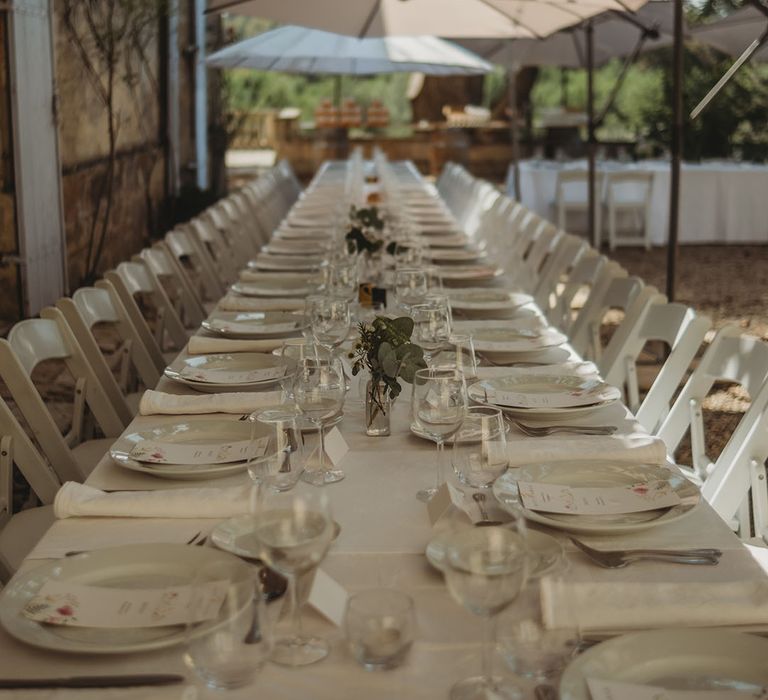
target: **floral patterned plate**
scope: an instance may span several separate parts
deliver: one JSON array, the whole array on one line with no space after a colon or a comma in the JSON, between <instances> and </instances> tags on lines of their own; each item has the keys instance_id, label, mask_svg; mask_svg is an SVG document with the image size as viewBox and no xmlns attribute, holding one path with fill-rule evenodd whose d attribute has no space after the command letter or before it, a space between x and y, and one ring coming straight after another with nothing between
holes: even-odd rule
<instances>
[{"instance_id":1,"label":"floral patterned plate","mask_svg":"<svg viewBox=\"0 0 768 700\"><path fill-rule=\"evenodd\" d=\"M140 544L101 549L58 560L18 574L4 590L0 599L0 624L14 637L35 647L61 652L99 654L120 654L164 648L184 643L186 636L185 625L128 629L80 627L45 624L32 620L21 612L25 606L48 580L54 576L61 581L71 581L83 584L124 588L157 588L190 584L194 579L196 572L204 566L218 563L224 570L242 566L245 575L249 565L218 549L172 544Z\"/></svg>"}]
</instances>

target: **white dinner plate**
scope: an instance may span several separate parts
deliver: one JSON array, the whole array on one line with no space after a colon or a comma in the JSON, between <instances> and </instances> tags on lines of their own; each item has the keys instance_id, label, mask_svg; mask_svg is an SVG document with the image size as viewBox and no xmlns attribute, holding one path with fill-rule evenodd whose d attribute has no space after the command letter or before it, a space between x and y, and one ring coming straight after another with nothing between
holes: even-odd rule
<instances>
[{"instance_id":1,"label":"white dinner plate","mask_svg":"<svg viewBox=\"0 0 768 700\"><path fill-rule=\"evenodd\" d=\"M465 234L459 233L449 233L447 234L438 234L417 236L416 241L430 250L439 249L462 248L468 244L469 240Z\"/></svg>"},{"instance_id":2,"label":"white dinner plate","mask_svg":"<svg viewBox=\"0 0 768 700\"><path fill-rule=\"evenodd\" d=\"M559 688L561 700L590 700L591 696L586 682L587 678L655 686L671 690L710 691L727 689L758 692L768 687L768 639L748 634L716 629L668 629L637 632L617 637L597 645L575 658L564 671ZM746 693L745 700L754 696Z\"/></svg>"},{"instance_id":3,"label":"white dinner plate","mask_svg":"<svg viewBox=\"0 0 768 700\"><path fill-rule=\"evenodd\" d=\"M494 406L513 416L521 418L554 419L584 415L617 402L621 397L621 392L617 388L607 384L598 378L573 375L552 375L516 372L506 376L481 380L469 386L468 391L469 398L478 403Z\"/></svg>"},{"instance_id":4,"label":"white dinner plate","mask_svg":"<svg viewBox=\"0 0 768 700\"><path fill-rule=\"evenodd\" d=\"M247 421L203 420L180 421L169 421L153 428L134 432L120 437L110 449L110 456L120 467L162 478L185 480L219 478L242 472L247 468L247 461L243 460L221 464L180 464L150 463L136 459L131 453L136 446L147 440L187 445L202 444L231 443L250 439L252 427L256 439L270 436L273 432L268 425L257 422L253 425Z\"/></svg>"},{"instance_id":5,"label":"white dinner plate","mask_svg":"<svg viewBox=\"0 0 768 700\"><path fill-rule=\"evenodd\" d=\"M689 515L700 502L700 493L697 487L682 475L665 467L649 465L593 461L574 461L532 464L509 470L495 481L492 490L499 502L513 512L522 507L526 517L533 521L555 528L573 532L589 534L619 534L646 529L673 522ZM634 513L610 515L577 515L539 512L524 508L520 502L517 484L518 480L538 483L566 485L572 487L625 487L653 481L668 481L680 499L680 503L672 507Z\"/></svg>"},{"instance_id":6,"label":"white dinner plate","mask_svg":"<svg viewBox=\"0 0 768 700\"><path fill-rule=\"evenodd\" d=\"M436 266L437 273L443 282L457 284L466 281L487 281L499 276L503 273L503 269L492 265L462 264L454 264L452 265L442 265Z\"/></svg>"},{"instance_id":7,"label":"white dinner plate","mask_svg":"<svg viewBox=\"0 0 768 700\"><path fill-rule=\"evenodd\" d=\"M209 393L217 393L223 391L241 391L258 390L277 383L292 374L296 365L289 360L263 353L243 352L244 353L198 355L185 357L178 357L163 371L166 377L202 392ZM254 381L212 381L208 379L201 381L181 376L185 369L224 372L240 373L259 370L282 369L282 374L273 378Z\"/></svg>"},{"instance_id":8,"label":"white dinner plate","mask_svg":"<svg viewBox=\"0 0 768 700\"><path fill-rule=\"evenodd\" d=\"M202 323L202 328L210 333L230 338L254 339L261 338L272 338L295 335L309 325L305 316L283 312L224 312L216 311Z\"/></svg>"},{"instance_id":9,"label":"white dinner plate","mask_svg":"<svg viewBox=\"0 0 768 700\"><path fill-rule=\"evenodd\" d=\"M243 574L247 575L247 564L238 560L228 553L211 548L169 544L140 544L101 549L58 560L18 574L4 589L0 598L0 622L7 632L21 641L36 647L60 652L102 654L120 654L158 649L172 646L185 642L185 625L161 627L124 629L91 628L44 624L31 620L22 613L24 607L37 593L46 581L55 576L60 580L83 584L125 588L157 588L190 584L202 566L213 565L243 567Z\"/></svg>"},{"instance_id":10,"label":"white dinner plate","mask_svg":"<svg viewBox=\"0 0 768 700\"><path fill-rule=\"evenodd\" d=\"M508 290L480 287L482 288L468 288L448 291L448 297L452 308L460 310L497 311L507 311L518 308L533 302L533 297L525 293Z\"/></svg>"},{"instance_id":11,"label":"white dinner plate","mask_svg":"<svg viewBox=\"0 0 768 700\"><path fill-rule=\"evenodd\" d=\"M471 262L483 259L487 257L486 252L474 249L466 249L450 248L444 249L436 248L432 248L425 251L425 256L433 261L448 263L454 262L458 263Z\"/></svg>"},{"instance_id":12,"label":"white dinner plate","mask_svg":"<svg viewBox=\"0 0 768 700\"><path fill-rule=\"evenodd\" d=\"M289 239L285 240L275 240L262 247L262 252L271 255L275 255L304 257L308 255L322 256L325 251L322 245L313 245L306 241Z\"/></svg>"},{"instance_id":13,"label":"white dinner plate","mask_svg":"<svg viewBox=\"0 0 768 700\"><path fill-rule=\"evenodd\" d=\"M529 528L527 534L527 545L531 554L528 574L529 578L539 578L550 572L561 563L563 555L563 547L555 537ZM437 569L442 571L446 548L450 539L450 532L443 532L431 540L428 544L425 553L429 563Z\"/></svg>"}]
</instances>

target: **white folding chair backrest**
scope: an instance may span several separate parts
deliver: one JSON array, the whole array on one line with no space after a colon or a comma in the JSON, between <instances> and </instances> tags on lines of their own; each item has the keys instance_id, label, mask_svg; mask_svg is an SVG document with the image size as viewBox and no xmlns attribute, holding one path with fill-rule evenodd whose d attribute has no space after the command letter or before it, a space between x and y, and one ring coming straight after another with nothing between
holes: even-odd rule
<instances>
[{"instance_id":1,"label":"white folding chair backrest","mask_svg":"<svg viewBox=\"0 0 768 700\"><path fill-rule=\"evenodd\" d=\"M766 464L768 457L768 380L752 397L751 405L739 422L722 452L710 469L702 488L702 496L723 519L730 524L737 524L739 533L743 540L749 540L754 535L764 547L768 542L768 500Z\"/></svg>"},{"instance_id":2,"label":"white folding chair backrest","mask_svg":"<svg viewBox=\"0 0 768 700\"><path fill-rule=\"evenodd\" d=\"M231 247L224 237L216 228L212 226L210 220L202 216L190 220L186 225L187 231L199 249L201 256L207 257L217 278L224 283L228 284L233 282L237 277L237 265L235 261L244 258L243 251Z\"/></svg>"},{"instance_id":3,"label":"white folding chair backrest","mask_svg":"<svg viewBox=\"0 0 768 700\"><path fill-rule=\"evenodd\" d=\"M223 296L225 288L217 275L213 261L205 249L195 244L194 238L185 230L180 227L167 233L164 239L165 247L172 257L171 263L186 275L192 287L197 292L201 305L204 300L216 300Z\"/></svg>"},{"instance_id":4,"label":"white folding chair backrest","mask_svg":"<svg viewBox=\"0 0 768 700\"><path fill-rule=\"evenodd\" d=\"M150 350L145 346L141 336L133 324L124 307L119 300L110 295L110 291L104 288L86 287L77 290L73 295L71 300L61 299L57 304L76 336L80 337L75 328L79 316L89 331L93 331L95 325L105 323L110 324L116 331L121 341L120 387L125 395L130 389L130 370L132 366L145 388L154 388L161 377ZM84 343L80 343L86 351Z\"/></svg>"},{"instance_id":5,"label":"white folding chair backrest","mask_svg":"<svg viewBox=\"0 0 768 700\"><path fill-rule=\"evenodd\" d=\"M529 248L525 253L519 266L513 278L516 285L522 289L532 293L535 289L543 268L564 234L556 229L554 225L547 223L540 227Z\"/></svg>"},{"instance_id":6,"label":"white folding chair backrest","mask_svg":"<svg viewBox=\"0 0 768 700\"><path fill-rule=\"evenodd\" d=\"M626 313L644 285L640 277L629 277L620 273L613 266L606 266L604 270L608 276L606 283L595 285L584 306L574 321L570 336L571 345L577 353L587 360L598 361L602 352L601 329L605 315L610 310L620 310Z\"/></svg>"},{"instance_id":7,"label":"white folding chair backrest","mask_svg":"<svg viewBox=\"0 0 768 700\"><path fill-rule=\"evenodd\" d=\"M550 323L564 332L569 333L574 320L572 307L574 303L578 304L581 298L587 298L595 284L597 284L602 270L608 262L607 258L593 249L587 249L574 266L562 290L557 296L555 304L548 307L547 318Z\"/></svg>"},{"instance_id":8,"label":"white folding chair backrest","mask_svg":"<svg viewBox=\"0 0 768 700\"><path fill-rule=\"evenodd\" d=\"M551 310L557 307L559 297L570 274L588 247L585 241L579 237L564 233L557 241L552 251L541 268L533 293L534 299L543 313L548 316Z\"/></svg>"},{"instance_id":9,"label":"white folding chair backrest","mask_svg":"<svg viewBox=\"0 0 768 700\"><path fill-rule=\"evenodd\" d=\"M690 431L693 472L696 478L705 481L713 467L713 461L707 456L702 403L717 381L733 382L742 386L752 398L756 397L768 377L768 344L755 337L743 335L738 327L729 324L720 329L717 333L660 426L657 434L665 443L670 454L674 454L686 432Z\"/></svg>"},{"instance_id":10,"label":"white folding chair backrest","mask_svg":"<svg viewBox=\"0 0 768 700\"><path fill-rule=\"evenodd\" d=\"M640 242L648 249L651 243L650 234L651 199L654 174L649 172L615 172L606 174L606 203L608 218L609 242L612 251L618 243L636 244L638 239L619 238L617 228L617 215L622 212L635 211L640 212L643 223L643 236Z\"/></svg>"},{"instance_id":11,"label":"white folding chair backrest","mask_svg":"<svg viewBox=\"0 0 768 700\"><path fill-rule=\"evenodd\" d=\"M625 393L625 402L636 415L637 419L650 434L655 433L661 421L668 412L672 400L711 326L711 320L705 316L697 315L694 310L682 304L667 303L664 295L656 294L644 308L639 322L626 332L621 328L617 330L600 360L599 369L606 382L622 388ZM637 371L637 360L648 342L664 342L667 355L645 397L641 403Z\"/></svg>"},{"instance_id":12,"label":"white folding chair backrest","mask_svg":"<svg viewBox=\"0 0 768 700\"><path fill-rule=\"evenodd\" d=\"M207 315L200 297L193 284L182 267L178 265L163 241L156 243L153 247L143 249L136 258L137 261L145 263L147 271L152 279L153 285L164 290L167 298L173 301L172 305L184 327L197 328Z\"/></svg>"},{"instance_id":13,"label":"white folding chair backrest","mask_svg":"<svg viewBox=\"0 0 768 700\"><path fill-rule=\"evenodd\" d=\"M130 316L134 326L138 328L147 347L152 347L140 325L140 318L148 328L147 321L136 301L136 295L149 298L152 302L155 314L153 339L160 352L160 365L156 353L152 352L156 367L160 369L166 366L162 356L166 333L174 347L179 350L185 346L189 338L179 315L164 288L150 271L146 263L142 259L120 263L115 269L104 273L104 278L112 287Z\"/></svg>"}]
</instances>

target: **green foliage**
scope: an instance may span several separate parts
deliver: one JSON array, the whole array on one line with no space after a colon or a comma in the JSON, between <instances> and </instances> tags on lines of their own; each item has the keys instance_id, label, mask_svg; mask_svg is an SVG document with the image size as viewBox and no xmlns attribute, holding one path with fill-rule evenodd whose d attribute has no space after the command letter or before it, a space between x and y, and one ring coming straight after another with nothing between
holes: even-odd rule
<instances>
[{"instance_id":1,"label":"green foliage","mask_svg":"<svg viewBox=\"0 0 768 700\"><path fill-rule=\"evenodd\" d=\"M378 252L384 244L380 234L384 227L384 221L379 215L378 207L374 206L358 208L353 205L349 212L350 228L345 237L346 241L354 241L358 253L366 252L371 253Z\"/></svg>"},{"instance_id":2,"label":"green foliage","mask_svg":"<svg viewBox=\"0 0 768 700\"><path fill-rule=\"evenodd\" d=\"M414 325L413 319L409 317L401 317L394 319L377 316L371 324L359 323L359 338L350 357L354 359L352 374L356 375L363 369L368 369L374 389L371 395L379 410L385 411L382 399L377 390L379 384L384 384L391 400L395 399L402 391L398 378L408 383L412 383L417 370L426 367L422 348L410 341Z\"/></svg>"}]
</instances>

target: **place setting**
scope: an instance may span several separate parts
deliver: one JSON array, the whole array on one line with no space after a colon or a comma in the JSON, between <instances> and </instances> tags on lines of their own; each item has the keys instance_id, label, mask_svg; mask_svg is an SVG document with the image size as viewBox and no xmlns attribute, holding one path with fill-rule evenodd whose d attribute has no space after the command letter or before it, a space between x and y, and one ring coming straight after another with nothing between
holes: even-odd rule
<instances>
[{"instance_id":1,"label":"place setting","mask_svg":"<svg viewBox=\"0 0 768 700\"><path fill-rule=\"evenodd\" d=\"M214 311L201 325L202 329L210 334L224 338L245 339L276 338L293 336L297 335L307 328L308 323L306 318L301 314L277 312L240 312Z\"/></svg>"}]
</instances>

